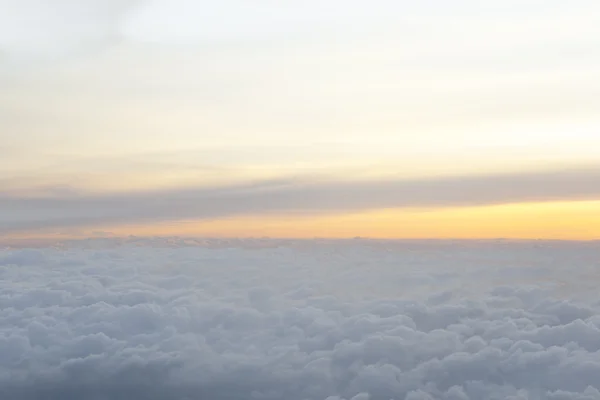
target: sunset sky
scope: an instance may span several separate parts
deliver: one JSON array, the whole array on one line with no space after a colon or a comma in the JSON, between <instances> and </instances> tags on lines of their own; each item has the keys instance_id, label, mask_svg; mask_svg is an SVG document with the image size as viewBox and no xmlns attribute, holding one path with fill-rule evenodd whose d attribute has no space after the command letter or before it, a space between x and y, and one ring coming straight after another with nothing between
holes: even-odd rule
<instances>
[{"instance_id":1,"label":"sunset sky","mask_svg":"<svg viewBox=\"0 0 600 400\"><path fill-rule=\"evenodd\" d=\"M600 239L600 3L596 0L411 1L399 0L219 0L0 0L0 238L155 235L315 237Z\"/></svg>"}]
</instances>

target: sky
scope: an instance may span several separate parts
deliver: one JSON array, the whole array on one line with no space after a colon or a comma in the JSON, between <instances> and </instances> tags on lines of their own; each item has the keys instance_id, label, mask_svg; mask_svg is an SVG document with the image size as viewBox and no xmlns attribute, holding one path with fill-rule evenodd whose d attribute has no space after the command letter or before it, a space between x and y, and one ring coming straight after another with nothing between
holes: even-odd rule
<instances>
[{"instance_id":1,"label":"sky","mask_svg":"<svg viewBox=\"0 0 600 400\"><path fill-rule=\"evenodd\" d=\"M120 235L200 235L204 236L490 238L600 239L600 31L600 3L590 0L425 1L357 0L302 1L104 0L0 0L0 237Z\"/></svg>"}]
</instances>

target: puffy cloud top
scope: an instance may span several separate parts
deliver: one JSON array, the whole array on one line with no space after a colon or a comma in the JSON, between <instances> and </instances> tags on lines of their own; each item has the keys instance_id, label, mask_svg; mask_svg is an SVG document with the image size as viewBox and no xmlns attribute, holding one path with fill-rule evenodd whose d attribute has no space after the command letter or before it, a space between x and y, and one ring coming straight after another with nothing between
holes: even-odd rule
<instances>
[{"instance_id":1,"label":"puffy cloud top","mask_svg":"<svg viewBox=\"0 0 600 400\"><path fill-rule=\"evenodd\" d=\"M434 399L600 399L600 307L594 295L597 284L598 249L592 244L383 242L363 241L337 242L256 242L205 243L158 240L120 244L111 239L90 241L65 248L5 250L0 253L0 391L2 399L292 399L345 400Z\"/></svg>"}]
</instances>

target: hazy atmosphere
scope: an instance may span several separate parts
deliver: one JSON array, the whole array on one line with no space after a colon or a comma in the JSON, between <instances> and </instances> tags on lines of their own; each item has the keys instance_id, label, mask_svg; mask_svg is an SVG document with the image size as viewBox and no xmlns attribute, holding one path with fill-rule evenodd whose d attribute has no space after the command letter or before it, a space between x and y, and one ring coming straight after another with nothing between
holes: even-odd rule
<instances>
[{"instance_id":1,"label":"hazy atmosphere","mask_svg":"<svg viewBox=\"0 0 600 400\"><path fill-rule=\"evenodd\" d=\"M164 235L309 237L496 238L600 239L600 152L600 24L600 4L596 1L387 1L326 1L58 0L2 0L0 4L0 233L5 239L41 237L86 237L98 232L117 235Z\"/></svg>"},{"instance_id":2,"label":"hazy atmosphere","mask_svg":"<svg viewBox=\"0 0 600 400\"><path fill-rule=\"evenodd\" d=\"M0 0L0 400L600 400L600 0L215 0Z\"/></svg>"}]
</instances>

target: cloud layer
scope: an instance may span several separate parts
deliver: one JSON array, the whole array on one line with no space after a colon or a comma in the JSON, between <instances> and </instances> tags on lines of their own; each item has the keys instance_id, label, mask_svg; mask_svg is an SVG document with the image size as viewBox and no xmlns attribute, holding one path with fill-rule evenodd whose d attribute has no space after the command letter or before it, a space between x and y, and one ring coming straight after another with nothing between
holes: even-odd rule
<instances>
[{"instance_id":1,"label":"cloud layer","mask_svg":"<svg viewBox=\"0 0 600 400\"><path fill-rule=\"evenodd\" d=\"M174 220L199 219L214 219L244 215L260 215L272 213L339 213L390 208L431 208L473 206L493 204L571 200L595 200L600 198L600 170L596 169L560 171L405 180L339 181L311 179L287 179L209 188L204 187L112 194L89 194L61 188L36 195L25 195L10 192L0 193L0 232L7 233L22 230L49 228L89 227L94 225L140 223Z\"/></svg>"},{"instance_id":2,"label":"cloud layer","mask_svg":"<svg viewBox=\"0 0 600 400\"><path fill-rule=\"evenodd\" d=\"M3 399L199 399L347 400L432 399L600 399L600 310L596 295L598 247L586 243L386 242L364 241L336 242L244 241L225 242L169 241L154 239L126 242L92 240L55 249L4 250L0 254L0 394Z\"/></svg>"}]
</instances>

